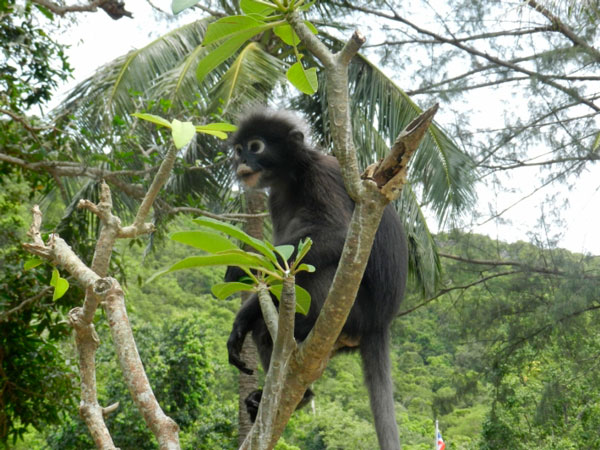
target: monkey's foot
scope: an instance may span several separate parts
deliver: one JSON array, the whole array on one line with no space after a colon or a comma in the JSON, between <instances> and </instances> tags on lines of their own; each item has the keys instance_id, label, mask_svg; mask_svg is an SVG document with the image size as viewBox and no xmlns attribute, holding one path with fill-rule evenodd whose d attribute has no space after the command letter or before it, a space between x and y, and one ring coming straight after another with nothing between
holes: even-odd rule
<instances>
[{"instance_id":1,"label":"monkey's foot","mask_svg":"<svg viewBox=\"0 0 600 450\"><path fill-rule=\"evenodd\" d=\"M252 422L253 423L255 422L263 392L262 390L257 390L252 392L247 396L245 400L246 408ZM305 392L303 397L296 408L296 410L300 409L306 405L311 401L314 396L312 389L307 389Z\"/></svg>"}]
</instances>

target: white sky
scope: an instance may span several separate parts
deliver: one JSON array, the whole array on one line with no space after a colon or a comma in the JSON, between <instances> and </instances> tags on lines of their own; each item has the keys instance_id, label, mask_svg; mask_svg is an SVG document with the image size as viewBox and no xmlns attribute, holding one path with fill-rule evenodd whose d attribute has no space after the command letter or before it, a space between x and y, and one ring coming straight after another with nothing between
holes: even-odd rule
<instances>
[{"instance_id":1,"label":"white sky","mask_svg":"<svg viewBox=\"0 0 600 450\"><path fill-rule=\"evenodd\" d=\"M155 38L178 26L196 19L200 14L193 11L181 13L174 22L167 22L149 6L146 0L128 0L125 7L133 13L133 19L125 18L115 21L103 12L78 14L75 24L65 27L67 20L63 19L60 36L55 36L58 40L71 46L68 53L71 64L74 68L74 79L61 87L51 106L59 103L67 90L94 73L96 68L131 50L145 45ZM567 192L563 185L556 185L562 190L561 195L569 199L570 207L559 212L566 225L559 231L565 232L558 245L572 251L600 255L600 236L597 230L600 223L600 167L595 165L578 179L574 190ZM510 224L501 225L492 220L480 226L473 226L471 230L505 241L530 240L528 233L533 230L540 216L541 202L548 191L544 190L518 203L501 217ZM531 186L539 176L537 170L519 169L507 174L507 182L516 187L513 193L504 193L497 197L496 193L479 190L480 210L487 213L487 202L493 201L497 210L501 211L531 192ZM474 95L472 108L490 111L490 99ZM157 0L153 3L166 11L170 11L170 0ZM436 120L443 126L444 116L442 104ZM543 211L550 217L555 211ZM502 114L505 105L496 109ZM556 231L553 225L551 231Z\"/></svg>"}]
</instances>

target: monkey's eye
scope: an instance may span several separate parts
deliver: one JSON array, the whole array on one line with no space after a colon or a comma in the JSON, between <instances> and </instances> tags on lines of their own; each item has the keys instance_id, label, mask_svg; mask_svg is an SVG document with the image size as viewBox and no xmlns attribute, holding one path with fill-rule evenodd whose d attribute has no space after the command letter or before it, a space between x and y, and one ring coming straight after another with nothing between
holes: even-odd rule
<instances>
[{"instance_id":1,"label":"monkey's eye","mask_svg":"<svg viewBox=\"0 0 600 450\"><path fill-rule=\"evenodd\" d=\"M250 152L255 153L260 153L264 150L265 146L264 142L262 140L256 139L254 140L250 140L248 143L248 148Z\"/></svg>"},{"instance_id":2,"label":"monkey's eye","mask_svg":"<svg viewBox=\"0 0 600 450\"><path fill-rule=\"evenodd\" d=\"M234 147L234 151L237 157L241 156L241 155L243 148L241 144L235 144Z\"/></svg>"}]
</instances>

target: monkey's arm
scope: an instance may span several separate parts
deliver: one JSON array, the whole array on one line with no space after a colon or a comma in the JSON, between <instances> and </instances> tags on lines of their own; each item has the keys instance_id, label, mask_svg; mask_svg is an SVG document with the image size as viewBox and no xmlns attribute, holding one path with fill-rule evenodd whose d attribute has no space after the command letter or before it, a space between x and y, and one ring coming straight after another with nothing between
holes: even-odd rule
<instances>
[{"instance_id":1,"label":"monkey's arm","mask_svg":"<svg viewBox=\"0 0 600 450\"><path fill-rule=\"evenodd\" d=\"M229 359L229 363L233 365L243 372L252 375L253 371L247 367L246 363L242 360L240 355L245 337L252 328L255 321L261 319L261 311L257 296L255 294L243 303L235 318L231 332L227 342L227 346Z\"/></svg>"},{"instance_id":2,"label":"monkey's arm","mask_svg":"<svg viewBox=\"0 0 600 450\"><path fill-rule=\"evenodd\" d=\"M247 275L243 270L236 266L228 266L226 272L224 279L224 281L229 282L233 282L238 281L242 278Z\"/></svg>"}]
</instances>

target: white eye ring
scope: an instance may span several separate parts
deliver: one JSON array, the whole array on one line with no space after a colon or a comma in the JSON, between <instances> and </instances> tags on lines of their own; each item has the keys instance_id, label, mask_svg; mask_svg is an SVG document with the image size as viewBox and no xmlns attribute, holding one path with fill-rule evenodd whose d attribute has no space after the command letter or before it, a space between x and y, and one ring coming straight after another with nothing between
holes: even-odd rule
<instances>
[{"instance_id":1,"label":"white eye ring","mask_svg":"<svg viewBox=\"0 0 600 450\"><path fill-rule=\"evenodd\" d=\"M265 145L263 141L259 139L255 139L248 141L247 147L249 151L256 154L260 153L265 149Z\"/></svg>"},{"instance_id":2,"label":"white eye ring","mask_svg":"<svg viewBox=\"0 0 600 450\"><path fill-rule=\"evenodd\" d=\"M238 157L241 155L242 151L243 148L241 144L235 144L233 148L235 153Z\"/></svg>"}]
</instances>

